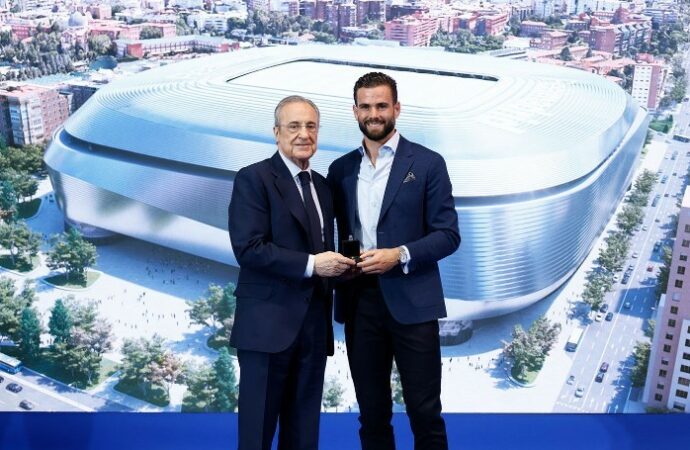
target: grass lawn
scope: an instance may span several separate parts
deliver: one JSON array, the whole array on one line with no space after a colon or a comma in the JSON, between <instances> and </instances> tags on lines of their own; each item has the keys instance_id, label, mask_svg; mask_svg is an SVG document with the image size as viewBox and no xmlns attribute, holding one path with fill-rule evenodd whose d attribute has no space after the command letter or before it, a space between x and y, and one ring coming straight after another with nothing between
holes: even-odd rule
<instances>
[{"instance_id":1,"label":"grass lawn","mask_svg":"<svg viewBox=\"0 0 690 450\"><path fill-rule=\"evenodd\" d=\"M121 380L114 388L119 392L123 393L155 405L161 407L169 406L169 398L164 388L159 385L155 385L149 389L146 396L142 396L139 386L134 383L129 383Z\"/></svg>"},{"instance_id":2,"label":"grass lawn","mask_svg":"<svg viewBox=\"0 0 690 450\"><path fill-rule=\"evenodd\" d=\"M673 123L673 119L671 116L667 116L667 117L661 120L654 120L650 122L649 127L650 128L658 132L667 133L669 131L665 128L668 126L669 130Z\"/></svg>"},{"instance_id":3,"label":"grass lawn","mask_svg":"<svg viewBox=\"0 0 690 450\"><path fill-rule=\"evenodd\" d=\"M539 373L539 370L535 371L527 371L524 376L520 375L517 371L515 365L511 369L511 376L516 380L521 383L526 384L532 384L535 380Z\"/></svg>"},{"instance_id":4,"label":"grass lawn","mask_svg":"<svg viewBox=\"0 0 690 450\"><path fill-rule=\"evenodd\" d=\"M33 257L30 265L24 264L14 265L9 254L5 254L0 256L0 267L7 268L5 269L13 270L24 273L29 272L39 265L40 260L38 256Z\"/></svg>"},{"instance_id":5,"label":"grass lawn","mask_svg":"<svg viewBox=\"0 0 690 450\"><path fill-rule=\"evenodd\" d=\"M70 374L63 370L57 359L57 355L50 349L41 349L40 355L36 359L31 361L23 360L24 365L28 368L42 374L66 384L70 384L76 387L83 389L93 387L115 372L117 363L106 358L102 358L99 372L91 384L87 384L84 380L77 380ZM12 356L19 357L17 347L3 347L2 352Z\"/></svg>"},{"instance_id":6,"label":"grass lawn","mask_svg":"<svg viewBox=\"0 0 690 450\"><path fill-rule=\"evenodd\" d=\"M27 202L19 203L17 206L17 211L18 219L26 219L34 216L37 212L40 206L41 202L41 198L37 198Z\"/></svg>"},{"instance_id":7,"label":"grass lawn","mask_svg":"<svg viewBox=\"0 0 690 450\"><path fill-rule=\"evenodd\" d=\"M56 286L61 287L76 289L83 288L87 288L91 286L100 276L100 272L87 271L87 278L86 283L78 283L71 280L67 280L66 274L61 274L46 278L44 280L49 283Z\"/></svg>"}]
</instances>

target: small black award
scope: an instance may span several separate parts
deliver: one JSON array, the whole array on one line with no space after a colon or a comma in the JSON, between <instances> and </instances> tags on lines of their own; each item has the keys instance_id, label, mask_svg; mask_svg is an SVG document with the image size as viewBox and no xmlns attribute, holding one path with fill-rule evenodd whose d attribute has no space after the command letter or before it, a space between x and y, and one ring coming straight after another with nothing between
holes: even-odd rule
<instances>
[{"instance_id":1,"label":"small black award","mask_svg":"<svg viewBox=\"0 0 690 450\"><path fill-rule=\"evenodd\" d=\"M341 247L343 256L351 258L356 262L360 262L360 241L358 240L352 239L352 236L349 236L350 239L341 241Z\"/></svg>"}]
</instances>

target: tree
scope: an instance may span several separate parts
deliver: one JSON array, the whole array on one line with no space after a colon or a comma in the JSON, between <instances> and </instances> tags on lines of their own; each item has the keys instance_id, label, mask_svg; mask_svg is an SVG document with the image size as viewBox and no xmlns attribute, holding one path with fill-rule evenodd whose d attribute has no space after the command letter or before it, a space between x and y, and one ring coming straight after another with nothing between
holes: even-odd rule
<instances>
[{"instance_id":1,"label":"tree","mask_svg":"<svg viewBox=\"0 0 690 450\"><path fill-rule=\"evenodd\" d=\"M162 388L164 383L168 383L167 395L170 384L176 382L183 369L176 358L165 348L163 338L156 334L150 339L140 338L136 340L125 339L122 349L123 358L120 366L121 370L121 380L138 388L143 397L147 397L151 389Z\"/></svg>"},{"instance_id":2,"label":"tree","mask_svg":"<svg viewBox=\"0 0 690 450\"><path fill-rule=\"evenodd\" d=\"M551 324L549 320L542 316L532 324L526 333L520 324L516 325L513 331L513 340L509 343L504 341L504 350L507 355L513 359L514 367L517 372L520 376L524 377L528 371L533 372L541 370L546 357L551 350L558 337L561 329L561 325L557 323Z\"/></svg>"},{"instance_id":3,"label":"tree","mask_svg":"<svg viewBox=\"0 0 690 450\"><path fill-rule=\"evenodd\" d=\"M26 307L22 310L19 338L19 349L22 356L26 359L31 360L39 355L40 347L40 341L41 327L36 310L34 308Z\"/></svg>"},{"instance_id":4,"label":"tree","mask_svg":"<svg viewBox=\"0 0 690 450\"><path fill-rule=\"evenodd\" d=\"M73 297L69 297L63 305L67 312L68 320L58 325L57 321L52 319L55 314L55 306L51 318L51 322L53 326L57 325L62 338L69 321L72 325L67 329L69 333L66 339L57 339L54 343L54 350L64 370L70 373L80 384L88 386L97 380L103 353L112 349L112 327L106 320L98 317L96 306L94 302L83 304L78 303Z\"/></svg>"},{"instance_id":5,"label":"tree","mask_svg":"<svg viewBox=\"0 0 690 450\"><path fill-rule=\"evenodd\" d=\"M224 347L220 349L218 358L213 365L214 371L214 380L216 388L215 397L213 403L215 410L221 412L234 412L237 406L238 398L238 390L237 379L233 362L229 352L227 348Z\"/></svg>"},{"instance_id":6,"label":"tree","mask_svg":"<svg viewBox=\"0 0 690 450\"><path fill-rule=\"evenodd\" d=\"M632 235L636 227L641 224L644 218L644 212L641 207L629 204L624 206L623 209L617 216L617 223L620 229L629 235Z\"/></svg>"},{"instance_id":7,"label":"tree","mask_svg":"<svg viewBox=\"0 0 690 450\"><path fill-rule=\"evenodd\" d=\"M61 299L57 299L54 306L51 311L51 315L48 324L50 333L54 339L54 344L58 344L67 342L70 336L72 325L72 320L70 312Z\"/></svg>"},{"instance_id":8,"label":"tree","mask_svg":"<svg viewBox=\"0 0 690 450\"><path fill-rule=\"evenodd\" d=\"M635 361L632 371L631 378L632 385L635 387L640 387L644 386L647 374L648 367L651 348L651 344L648 342L637 342L634 349L633 354Z\"/></svg>"},{"instance_id":9,"label":"tree","mask_svg":"<svg viewBox=\"0 0 690 450\"><path fill-rule=\"evenodd\" d=\"M19 342L21 338L21 320L23 309L31 307L35 299L35 293L30 283L26 283L22 292L16 296L16 288L13 280L4 277L0 277L0 336L8 337L15 342Z\"/></svg>"},{"instance_id":10,"label":"tree","mask_svg":"<svg viewBox=\"0 0 690 450\"><path fill-rule=\"evenodd\" d=\"M215 412L215 394L217 389L215 385L215 376L214 371L209 365L200 369L189 371L186 377L187 383L187 390L184 396L181 411L184 412Z\"/></svg>"},{"instance_id":11,"label":"tree","mask_svg":"<svg viewBox=\"0 0 690 450\"><path fill-rule=\"evenodd\" d=\"M69 231L59 236L54 236L52 240L53 246L47 257L47 266L53 270L64 269L66 272L67 281L72 280L85 284L86 280L86 270L96 263L97 254L95 245L85 241L79 232L72 227Z\"/></svg>"},{"instance_id":12,"label":"tree","mask_svg":"<svg viewBox=\"0 0 690 450\"><path fill-rule=\"evenodd\" d=\"M97 35L89 38L87 42L88 42L88 47L95 55L96 56L114 54L114 46L109 36L105 35Z\"/></svg>"},{"instance_id":13,"label":"tree","mask_svg":"<svg viewBox=\"0 0 690 450\"><path fill-rule=\"evenodd\" d=\"M670 267L672 259L672 251L671 247L667 246L662 246L661 251L662 261L663 263L659 270L657 278L657 282L656 291L657 299L660 299L661 295L667 291L668 284L670 271Z\"/></svg>"},{"instance_id":14,"label":"tree","mask_svg":"<svg viewBox=\"0 0 690 450\"><path fill-rule=\"evenodd\" d=\"M14 223L0 223L0 247L9 251L10 258L13 266L31 268L33 258L37 256L41 242L41 238L40 234L32 232L25 222L22 221Z\"/></svg>"},{"instance_id":15,"label":"tree","mask_svg":"<svg viewBox=\"0 0 690 450\"><path fill-rule=\"evenodd\" d=\"M16 193L13 185L11 181L6 179L0 179L0 219L11 220L15 217L17 210L17 204L18 202Z\"/></svg>"},{"instance_id":16,"label":"tree","mask_svg":"<svg viewBox=\"0 0 690 450\"><path fill-rule=\"evenodd\" d=\"M187 303L190 308L188 311L193 322L203 326L208 326L212 328L214 334L218 333L219 324L222 324L229 319L233 319L236 305L236 300L234 295L235 285L231 283L223 287L210 283L207 296L201 298L196 301L188 301Z\"/></svg>"},{"instance_id":17,"label":"tree","mask_svg":"<svg viewBox=\"0 0 690 450\"><path fill-rule=\"evenodd\" d=\"M338 411L337 409L343 401L343 395L345 391L341 384L338 381L336 377L331 376L326 380L324 384L322 400L322 404L326 409L331 408L335 408L336 413Z\"/></svg>"}]
</instances>

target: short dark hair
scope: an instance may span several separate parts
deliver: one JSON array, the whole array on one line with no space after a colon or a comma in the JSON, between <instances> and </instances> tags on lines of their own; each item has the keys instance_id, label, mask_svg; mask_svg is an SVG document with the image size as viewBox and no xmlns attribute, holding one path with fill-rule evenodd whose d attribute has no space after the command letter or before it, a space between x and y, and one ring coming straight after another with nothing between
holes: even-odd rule
<instances>
[{"instance_id":1,"label":"short dark hair","mask_svg":"<svg viewBox=\"0 0 690 450\"><path fill-rule=\"evenodd\" d=\"M393 103L398 103L397 85L396 81L390 76L380 72L369 72L358 79L354 86L353 94L355 105L357 105L357 91L361 88L372 88L380 86L388 86L391 91L393 99Z\"/></svg>"}]
</instances>

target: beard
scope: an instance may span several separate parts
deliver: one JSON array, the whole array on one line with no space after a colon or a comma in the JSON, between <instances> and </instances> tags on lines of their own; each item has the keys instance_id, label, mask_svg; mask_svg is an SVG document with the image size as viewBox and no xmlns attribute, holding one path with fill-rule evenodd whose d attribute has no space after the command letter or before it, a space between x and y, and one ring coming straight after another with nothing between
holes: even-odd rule
<instances>
[{"instance_id":1,"label":"beard","mask_svg":"<svg viewBox=\"0 0 690 450\"><path fill-rule=\"evenodd\" d=\"M361 131L367 138L373 141L379 141L389 135L395 128L395 119L392 119L388 121L382 120L372 120L358 121L358 124ZM383 128L378 132L370 130L366 127L370 124L374 124L375 123L383 124Z\"/></svg>"}]
</instances>

